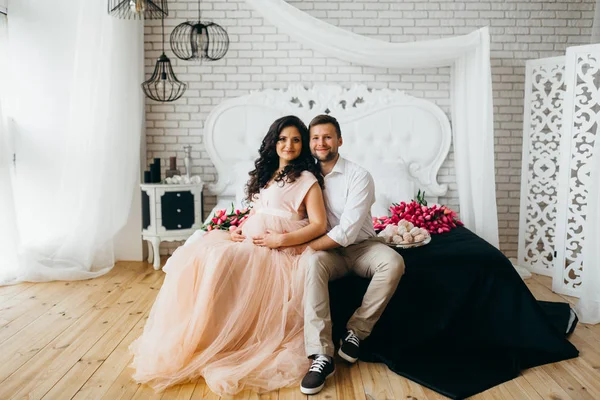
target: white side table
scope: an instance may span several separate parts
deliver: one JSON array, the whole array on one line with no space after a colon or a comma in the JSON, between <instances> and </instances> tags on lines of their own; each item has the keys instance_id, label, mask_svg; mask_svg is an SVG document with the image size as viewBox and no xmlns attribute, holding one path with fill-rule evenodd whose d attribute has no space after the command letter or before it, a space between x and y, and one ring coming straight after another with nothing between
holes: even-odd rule
<instances>
[{"instance_id":1,"label":"white side table","mask_svg":"<svg viewBox=\"0 0 600 400\"><path fill-rule=\"evenodd\" d=\"M196 230L200 229L202 222L203 209L202 194L203 184L141 184L142 196L142 238L148 242L148 262L153 264L155 270L160 269L160 259L159 246L162 241L183 241L190 237Z\"/></svg>"}]
</instances>

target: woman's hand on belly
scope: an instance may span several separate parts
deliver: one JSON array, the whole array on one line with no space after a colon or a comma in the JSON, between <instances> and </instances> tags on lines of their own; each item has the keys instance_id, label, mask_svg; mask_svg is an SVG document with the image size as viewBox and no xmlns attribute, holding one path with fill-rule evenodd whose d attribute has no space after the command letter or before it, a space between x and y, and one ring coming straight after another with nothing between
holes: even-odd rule
<instances>
[{"instance_id":1,"label":"woman's hand on belly","mask_svg":"<svg viewBox=\"0 0 600 400\"><path fill-rule=\"evenodd\" d=\"M267 247L273 249L279 248L284 245L284 237L285 233L280 233L274 232L270 230L266 230L265 234L257 235L252 237L253 243L258 246Z\"/></svg>"},{"instance_id":2,"label":"woman's hand on belly","mask_svg":"<svg viewBox=\"0 0 600 400\"><path fill-rule=\"evenodd\" d=\"M231 230L230 236L231 234L231 240L235 242L242 242L244 241L246 237L242 234L242 229L238 227L238 228L232 231Z\"/></svg>"}]
</instances>

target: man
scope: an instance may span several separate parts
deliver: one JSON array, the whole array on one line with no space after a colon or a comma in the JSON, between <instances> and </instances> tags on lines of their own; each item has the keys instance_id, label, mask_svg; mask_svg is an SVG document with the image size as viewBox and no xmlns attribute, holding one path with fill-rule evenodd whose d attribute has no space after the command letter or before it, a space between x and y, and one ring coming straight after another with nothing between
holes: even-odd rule
<instances>
[{"instance_id":1,"label":"man","mask_svg":"<svg viewBox=\"0 0 600 400\"><path fill-rule=\"evenodd\" d=\"M370 209L375 200L373 179L367 171L356 164L341 157L337 150L343 143L340 128L336 119L327 115L318 115L309 124L311 153L320 163L325 179L324 199L327 211L328 233L307 244L315 251L310 260L305 283L305 344L307 355L313 362L301 384L301 391L305 394L315 394L321 391L327 378L334 372L332 330L328 286L328 282L352 272L361 277L372 278L361 305L347 323L347 333L337 354L352 364L358 360L360 342L369 336L374 326L394 293L404 271L404 261L400 255L377 239L372 223Z\"/></svg>"}]
</instances>

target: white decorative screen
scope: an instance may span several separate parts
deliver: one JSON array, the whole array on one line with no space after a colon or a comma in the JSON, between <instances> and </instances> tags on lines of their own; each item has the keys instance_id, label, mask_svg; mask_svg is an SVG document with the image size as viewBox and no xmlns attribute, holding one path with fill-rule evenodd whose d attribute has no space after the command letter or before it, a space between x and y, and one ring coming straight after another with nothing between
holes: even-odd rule
<instances>
[{"instance_id":1,"label":"white decorative screen","mask_svg":"<svg viewBox=\"0 0 600 400\"><path fill-rule=\"evenodd\" d=\"M560 165L563 166L559 175L559 186L556 243L565 243L557 248L553 279L553 288L555 292L578 296L581 284L581 273L583 268L582 255L582 247L585 234L584 227L585 217L587 213L587 201L590 176L590 161L597 136L598 124L600 120L600 44L568 48L566 58L565 83L567 88L564 107Z\"/></svg>"},{"instance_id":2,"label":"white decorative screen","mask_svg":"<svg viewBox=\"0 0 600 400\"><path fill-rule=\"evenodd\" d=\"M531 271L545 275L552 275L555 252L556 206L557 201L559 164L559 150L561 133L562 115L565 92L564 78L565 74L565 56L528 61L526 67L525 99L523 149L518 258L519 265L528 267Z\"/></svg>"}]
</instances>

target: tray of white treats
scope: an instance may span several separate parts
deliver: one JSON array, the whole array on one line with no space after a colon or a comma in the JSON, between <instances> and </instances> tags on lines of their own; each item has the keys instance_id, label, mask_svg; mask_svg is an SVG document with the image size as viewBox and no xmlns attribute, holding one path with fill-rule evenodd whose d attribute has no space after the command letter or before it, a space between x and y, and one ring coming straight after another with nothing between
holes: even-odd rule
<instances>
[{"instance_id":1,"label":"tray of white treats","mask_svg":"<svg viewBox=\"0 0 600 400\"><path fill-rule=\"evenodd\" d=\"M405 220L400 220L397 225L388 225L377 235L384 239L386 244L393 247L402 248L410 248L422 246L427 244L431 241L431 237L428 231L423 228L415 227L412 223Z\"/></svg>"}]
</instances>

